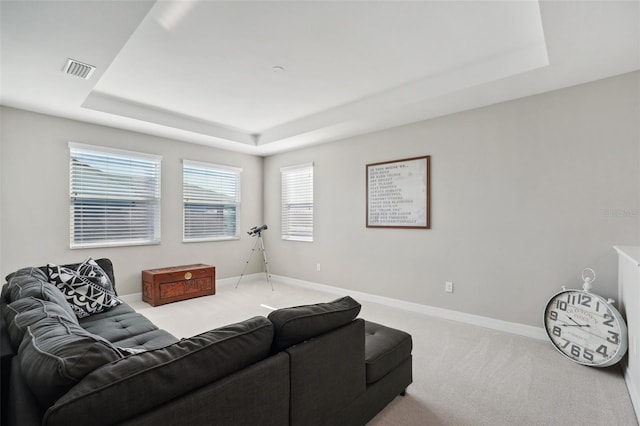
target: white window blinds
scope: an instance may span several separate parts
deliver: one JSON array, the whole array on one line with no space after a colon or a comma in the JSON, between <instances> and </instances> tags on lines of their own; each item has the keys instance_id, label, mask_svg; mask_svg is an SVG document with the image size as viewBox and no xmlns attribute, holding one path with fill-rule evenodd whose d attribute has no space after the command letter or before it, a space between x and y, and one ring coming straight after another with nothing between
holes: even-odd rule
<instances>
[{"instance_id":1,"label":"white window blinds","mask_svg":"<svg viewBox=\"0 0 640 426\"><path fill-rule=\"evenodd\" d=\"M160 192L161 156L117 150L73 143L69 143L70 157L70 248L97 247L146 244L156 244L160 242Z\"/></svg>"},{"instance_id":2,"label":"white window blinds","mask_svg":"<svg viewBox=\"0 0 640 426\"><path fill-rule=\"evenodd\" d=\"M313 241L313 163L281 168L281 195L282 199L281 214L281 233L282 239L302 241Z\"/></svg>"},{"instance_id":3,"label":"white window blinds","mask_svg":"<svg viewBox=\"0 0 640 426\"><path fill-rule=\"evenodd\" d=\"M218 240L223 239L238 238L241 185L241 175L242 169L233 167L202 163L183 159L183 238L184 242L191 241Z\"/></svg>"}]
</instances>

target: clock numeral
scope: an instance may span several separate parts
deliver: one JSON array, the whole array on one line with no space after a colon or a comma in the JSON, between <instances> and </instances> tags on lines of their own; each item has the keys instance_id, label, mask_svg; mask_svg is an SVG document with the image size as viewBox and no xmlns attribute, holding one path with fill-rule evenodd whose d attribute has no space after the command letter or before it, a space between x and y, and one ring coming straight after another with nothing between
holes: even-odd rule
<instances>
[{"instance_id":1,"label":"clock numeral","mask_svg":"<svg viewBox=\"0 0 640 426\"><path fill-rule=\"evenodd\" d=\"M562 349L566 348L570 343L570 341L564 338L561 339L565 342L565 343L559 347Z\"/></svg>"},{"instance_id":2,"label":"clock numeral","mask_svg":"<svg viewBox=\"0 0 640 426\"><path fill-rule=\"evenodd\" d=\"M600 304L599 301L596 301L596 312L599 312L600 308Z\"/></svg>"},{"instance_id":3,"label":"clock numeral","mask_svg":"<svg viewBox=\"0 0 640 426\"><path fill-rule=\"evenodd\" d=\"M576 345L572 345L570 351L573 356L578 357L580 356L580 347Z\"/></svg>"},{"instance_id":4,"label":"clock numeral","mask_svg":"<svg viewBox=\"0 0 640 426\"><path fill-rule=\"evenodd\" d=\"M567 309L567 302L560 300L558 300L557 303L557 308L561 310L566 311Z\"/></svg>"},{"instance_id":5,"label":"clock numeral","mask_svg":"<svg viewBox=\"0 0 640 426\"><path fill-rule=\"evenodd\" d=\"M575 295L571 294L568 294L567 297L567 302L572 305L576 304L575 303Z\"/></svg>"},{"instance_id":6,"label":"clock numeral","mask_svg":"<svg viewBox=\"0 0 640 426\"><path fill-rule=\"evenodd\" d=\"M577 358L581 356L588 361L592 361L594 360L594 356L593 352L585 348L581 348L581 347L575 344L571 344L570 354ZM567 342L567 345L563 346L563 348L567 346L569 342Z\"/></svg>"},{"instance_id":7,"label":"clock numeral","mask_svg":"<svg viewBox=\"0 0 640 426\"><path fill-rule=\"evenodd\" d=\"M605 345L600 345L596 350L596 352L606 357L607 355L607 346Z\"/></svg>"},{"instance_id":8,"label":"clock numeral","mask_svg":"<svg viewBox=\"0 0 640 426\"><path fill-rule=\"evenodd\" d=\"M592 299L590 295L588 295L580 294L578 297L578 303L583 306L588 307L590 308Z\"/></svg>"},{"instance_id":9,"label":"clock numeral","mask_svg":"<svg viewBox=\"0 0 640 426\"><path fill-rule=\"evenodd\" d=\"M558 315L556 311L550 311L549 314L549 318L554 321L558 319Z\"/></svg>"},{"instance_id":10,"label":"clock numeral","mask_svg":"<svg viewBox=\"0 0 640 426\"><path fill-rule=\"evenodd\" d=\"M606 340L612 343L617 344L619 343L619 334L612 331L608 331L608 333L612 336L607 338Z\"/></svg>"},{"instance_id":11,"label":"clock numeral","mask_svg":"<svg viewBox=\"0 0 640 426\"><path fill-rule=\"evenodd\" d=\"M558 337L562 336L561 335L561 328L557 326L554 326L552 330L552 334Z\"/></svg>"},{"instance_id":12,"label":"clock numeral","mask_svg":"<svg viewBox=\"0 0 640 426\"><path fill-rule=\"evenodd\" d=\"M603 323L608 326L610 327L614 327L613 320L614 322L614 318L612 315L605 313L604 316L605 319Z\"/></svg>"},{"instance_id":13,"label":"clock numeral","mask_svg":"<svg viewBox=\"0 0 640 426\"><path fill-rule=\"evenodd\" d=\"M587 349L584 349L583 357L587 360L589 361L593 361L594 359L593 353Z\"/></svg>"}]
</instances>

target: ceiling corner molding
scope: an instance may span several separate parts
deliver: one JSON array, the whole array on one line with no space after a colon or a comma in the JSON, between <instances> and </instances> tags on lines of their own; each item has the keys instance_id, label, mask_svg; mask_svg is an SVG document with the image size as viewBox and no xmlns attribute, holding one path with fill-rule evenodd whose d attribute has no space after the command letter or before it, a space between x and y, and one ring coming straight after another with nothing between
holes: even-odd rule
<instances>
[{"instance_id":1,"label":"ceiling corner molding","mask_svg":"<svg viewBox=\"0 0 640 426\"><path fill-rule=\"evenodd\" d=\"M438 107L430 101L464 90L548 66L549 62L544 36L523 47L483 61L469 64L435 75L328 110L265 130L257 140L257 145L261 146L276 142L294 139L308 143L331 136L333 140L350 136L367 128L376 130L405 124L409 121L420 121L439 115ZM401 118L412 110L408 121ZM428 110L419 107L426 103L430 104ZM420 114L416 116L416 107ZM375 126L376 121L382 126Z\"/></svg>"},{"instance_id":2,"label":"ceiling corner molding","mask_svg":"<svg viewBox=\"0 0 640 426\"><path fill-rule=\"evenodd\" d=\"M82 108L103 112L159 125L183 130L228 141L255 146L256 142L255 136L246 132L196 118L182 115L169 111L153 107L96 91L92 91L82 104Z\"/></svg>"}]
</instances>

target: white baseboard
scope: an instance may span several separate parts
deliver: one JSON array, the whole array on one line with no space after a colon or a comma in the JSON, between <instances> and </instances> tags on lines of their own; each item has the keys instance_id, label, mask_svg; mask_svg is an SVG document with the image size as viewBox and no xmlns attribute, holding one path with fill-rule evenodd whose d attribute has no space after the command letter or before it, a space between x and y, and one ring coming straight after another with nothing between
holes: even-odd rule
<instances>
[{"instance_id":1,"label":"white baseboard","mask_svg":"<svg viewBox=\"0 0 640 426\"><path fill-rule=\"evenodd\" d=\"M124 302L128 304L142 301L142 293L140 292L136 293L124 295L118 295L118 298L122 300Z\"/></svg>"},{"instance_id":2,"label":"white baseboard","mask_svg":"<svg viewBox=\"0 0 640 426\"><path fill-rule=\"evenodd\" d=\"M352 290L320 284L282 276L272 275L272 277L284 283L305 288L316 290L343 296L348 295L354 298L396 308L469 324L483 327L513 334L520 335L541 340L548 340L547 335L542 327L537 327L490 318L436 307L414 303Z\"/></svg>"},{"instance_id":3,"label":"white baseboard","mask_svg":"<svg viewBox=\"0 0 640 426\"><path fill-rule=\"evenodd\" d=\"M271 277L283 283L296 286L343 296L348 295L354 298L396 308L469 324L541 340L548 340L543 327L537 327L490 318L426 305L419 304L347 289L276 275L271 275ZM232 278L217 279L215 284L218 288L222 287L235 286L238 281L239 277L230 277ZM142 292L127 295L119 296L126 303L142 301ZM243 276L240 284L245 281L249 282L264 279L264 273L257 273Z\"/></svg>"}]
</instances>

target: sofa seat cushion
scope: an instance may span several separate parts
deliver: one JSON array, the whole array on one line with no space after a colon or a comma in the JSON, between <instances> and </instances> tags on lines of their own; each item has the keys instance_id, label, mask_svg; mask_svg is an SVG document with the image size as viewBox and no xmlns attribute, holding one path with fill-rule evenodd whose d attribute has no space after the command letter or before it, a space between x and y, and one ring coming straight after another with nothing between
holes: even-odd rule
<instances>
[{"instance_id":1,"label":"sofa seat cushion","mask_svg":"<svg viewBox=\"0 0 640 426\"><path fill-rule=\"evenodd\" d=\"M99 322L107 318L112 317L116 317L124 314L135 313L137 312L127 304L123 303L109 309L99 313L97 313L88 317L78 319L78 321L81 325L86 326L93 322Z\"/></svg>"},{"instance_id":2,"label":"sofa seat cushion","mask_svg":"<svg viewBox=\"0 0 640 426\"><path fill-rule=\"evenodd\" d=\"M126 338L158 329L158 327L141 314L135 312L131 307L126 304L121 304L103 313L80 319L79 324L85 329L90 332L101 336L110 341L122 340Z\"/></svg>"},{"instance_id":3,"label":"sofa seat cushion","mask_svg":"<svg viewBox=\"0 0 640 426\"><path fill-rule=\"evenodd\" d=\"M365 351L366 381L368 385L376 382L398 366L411 355L412 347L412 338L408 333L372 322L365 321Z\"/></svg>"},{"instance_id":4,"label":"sofa seat cushion","mask_svg":"<svg viewBox=\"0 0 640 426\"><path fill-rule=\"evenodd\" d=\"M26 383L38 400L42 407L47 407L51 405L89 373L99 367L123 357L123 355L105 339L87 332L78 325L62 317L57 316L45 318L29 326L20 346L18 353L21 368Z\"/></svg>"},{"instance_id":5,"label":"sofa seat cushion","mask_svg":"<svg viewBox=\"0 0 640 426\"><path fill-rule=\"evenodd\" d=\"M79 320L80 325L89 332L101 336L120 348L136 349L142 349L146 350L162 348L178 341L178 339L166 331L160 329L144 316L135 312L127 303L123 303L108 310Z\"/></svg>"},{"instance_id":6,"label":"sofa seat cushion","mask_svg":"<svg viewBox=\"0 0 640 426\"><path fill-rule=\"evenodd\" d=\"M92 372L60 399L46 412L43 424L64 425L71 424L91 413L93 424L116 424L127 418L137 415L231 374L267 357L273 337L273 326L265 317L255 317L245 321L206 332L163 348L139 353L106 365ZM268 389L248 389L247 392L268 392Z\"/></svg>"},{"instance_id":7,"label":"sofa seat cushion","mask_svg":"<svg viewBox=\"0 0 640 426\"><path fill-rule=\"evenodd\" d=\"M124 350L132 350L136 351L159 349L174 344L180 340L165 330L158 329L143 333L122 340L112 341L113 345Z\"/></svg>"},{"instance_id":8,"label":"sofa seat cushion","mask_svg":"<svg viewBox=\"0 0 640 426\"><path fill-rule=\"evenodd\" d=\"M360 312L361 305L351 297L347 296L327 303L323 303L278 309L270 313L268 318L274 325L275 336L272 349L274 353L343 326L354 320Z\"/></svg>"}]
</instances>

